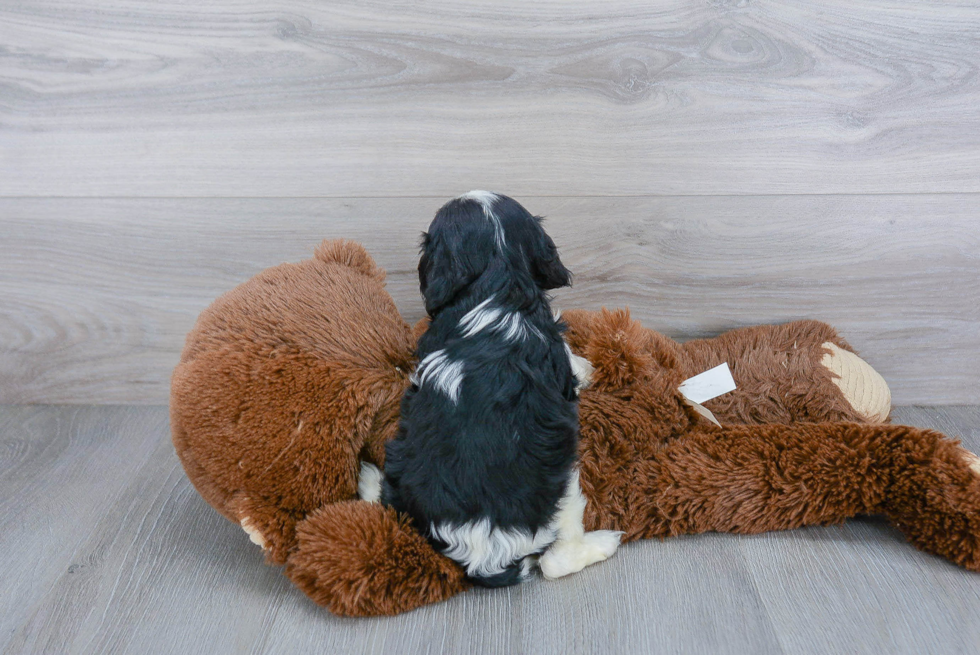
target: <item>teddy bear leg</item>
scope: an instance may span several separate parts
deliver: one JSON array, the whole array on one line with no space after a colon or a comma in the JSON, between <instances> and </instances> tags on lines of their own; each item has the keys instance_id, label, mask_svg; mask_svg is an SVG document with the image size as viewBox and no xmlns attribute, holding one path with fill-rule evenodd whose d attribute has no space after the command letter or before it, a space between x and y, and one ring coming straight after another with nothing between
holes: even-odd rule
<instances>
[{"instance_id":1,"label":"teddy bear leg","mask_svg":"<svg viewBox=\"0 0 980 655\"><path fill-rule=\"evenodd\" d=\"M648 461L636 463L618 515L597 516L596 525L625 529L627 540L711 531L749 533L837 523L857 515L884 514L917 548L944 557L971 570L980 571L980 458L938 432L905 426L826 423L779 426L742 426L691 435L670 445Z\"/></svg>"},{"instance_id":2,"label":"teddy bear leg","mask_svg":"<svg viewBox=\"0 0 980 655\"><path fill-rule=\"evenodd\" d=\"M239 519L239 524L251 542L262 549L270 563L284 565L289 552L295 544L295 526L301 515L278 506L274 503L258 497L250 497L240 494L233 499L232 504Z\"/></svg>"},{"instance_id":3,"label":"teddy bear leg","mask_svg":"<svg viewBox=\"0 0 980 655\"><path fill-rule=\"evenodd\" d=\"M883 513L896 466L891 455L912 429L899 426L873 426L850 423L799 424L787 425L731 426L720 430L692 433L670 444L648 460L636 463L619 501L606 504L618 506L617 515L597 517L596 525L625 529L627 540L712 531L750 534L815 525L836 524L856 515Z\"/></svg>"},{"instance_id":4,"label":"teddy bear leg","mask_svg":"<svg viewBox=\"0 0 980 655\"><path fill-rule=\"evenodd\" d=\"M910 433L896 459L894 478L885 511L886 515L917 548L943 557L968 569L980 572L980 458L957 443L936 432L925 430L915 430Z\"/></svg>"},{"instance_id":5,"label":"teddy bear leg","mask_svg":"<svg viewBox=\"0 0 980 655\"><path fill-rule=\"evenodd\" d=\"M326 607L335 614L346 616L366 616L393 615L444 600L469 588L464 571L458 564L437 552L411 525L407 517L377 503L347 501L326 505L312 513L296 526L297 546L286 562L286 575L316 603Z\"/></svg>"},{"instance_id":6,"label":"teddy bear leg","mask_svg":"<svg viewBox=\"0 0 980 655\"><path fill-rule=\"evenodd\" d=\"M682 346L689 375L695 375L725 362L729 364L737 386L736 390L704 403L723 425L807 422L886 422L891 408L890 392L882 377L869 365L854 353L833 327L819 321L805 320L781 325L764 325L734 330L714 338L689 341Z\"/></svg>"},{"instance_id":7,"label":"teddy bear leg","mask_svg":"<svg viewBox=\"0 0 980 655\"><path fill-rule=\"evenodd\" d=\"M584 532L584 513L586 506L586 500L581 491L578 471L576 470L569 481L567 493L559 503L559 509L554 524L557 531L556 541L541 556L538 563L545 578L554 579L578 572L588 566L608 559L617 550L622 532L606 530Z\"/></svg>"}]
</instances>

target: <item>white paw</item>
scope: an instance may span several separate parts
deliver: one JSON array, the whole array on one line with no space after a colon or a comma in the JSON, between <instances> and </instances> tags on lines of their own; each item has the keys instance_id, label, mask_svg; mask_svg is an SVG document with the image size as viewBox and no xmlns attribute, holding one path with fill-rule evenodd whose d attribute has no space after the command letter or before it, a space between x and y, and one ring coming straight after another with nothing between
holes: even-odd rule
<instances>
[{"instance_id":1,"label":"white paw","mask_svg":"<svg viewBox=\"0 0 980 655\"><path fill-rule=\"evenodd\" d=\"M380 502L382 491L382 486L384 475L382 471L377 467L367 462L362 461L360 471L358 482L358 495L361 500L372 503Z\"/></svg>"},{"instance_id":2,"label":"white paw","mask_svg":"<svg viewBox=\"0 0 980 655\"><path fill-rule=\"evenodd\" d=\"M576 393L583 389L588 388L591 384L591 380L594 368L586 358L573 354L567 342L564 343L565 350L568 357L573 375L576 380Z\"/></svg>"},{"instance_id":3,"label":"white paw","mask_svg":"<svg viewBox=\"0 0 980 655\"><path fill-rule=\"evenodd\" d=\"M569 541L557 541L541 556L539 563L543 576L548 579L554 579L578 572L590 565L606 560L614 554L620 544L621 532L602 530L585 533L582 537Z\"/></svg>"},{"instance_id":4,"label":"white paw","mask_svg":"<svg viewBox=\"0 0 980 655\"><path fill-rule=\"evenodd\" d=\"M577 382L578 389L583 389L588 388L591 384L591 380L594 368L588 360L582 357L572 354L570 359L572 370Z\"/></svg>"},{"instance_id":5,"label":"white paw","mask_svg":"<svg viewBox=\"0 0 980 655\"><path fill-rule=\"evenodd\" d=\"M252 543L259 546L264 550L266 550L268 545L264 537L258 529L253 525L248 517L241 519L240 524L242 528L246 533Z\"/></svg>"}]
</instances>

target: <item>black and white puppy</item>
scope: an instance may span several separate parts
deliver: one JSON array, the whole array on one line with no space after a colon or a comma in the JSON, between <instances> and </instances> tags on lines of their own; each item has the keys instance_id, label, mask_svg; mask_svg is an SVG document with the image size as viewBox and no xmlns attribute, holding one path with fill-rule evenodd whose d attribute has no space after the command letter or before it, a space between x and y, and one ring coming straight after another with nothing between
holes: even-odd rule
<instances>
[{"instance_id":1,"label":"black and white puppy","mask_svg":"<svg viewBox=\"0 0 980 655\"><path fill-rule=\"evenodd\" d=\"M561 577L609 557L619 545L619 533L607 531L584 533L581 517L585 506L575 466L577 445L577 383L570 351L562 338L563 324L553 316L546 291L571 284L571 277L540 221L510 197L475 190L441 207L423 238L419 267L420 287L432 323L418 344L419 365L402 401L399 435L387 445L382 502L410 515L415 525L439 551L463 565L471 581L487 586L509 586L526 577L538 554L545 577ZM362 497L373 499L378 494L364 489L381 481L378 473L366 469L361 481ZM574 367L587 372L589 364L576 357Z\"/></svg>"}]
</instances>

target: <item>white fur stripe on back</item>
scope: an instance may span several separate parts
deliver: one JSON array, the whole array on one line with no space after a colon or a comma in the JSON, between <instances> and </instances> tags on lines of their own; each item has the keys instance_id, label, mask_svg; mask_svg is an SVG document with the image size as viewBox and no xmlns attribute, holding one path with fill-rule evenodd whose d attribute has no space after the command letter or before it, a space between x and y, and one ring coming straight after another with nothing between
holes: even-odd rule
<instances>
[{"instance_id":1,"label":"white fur stripe on back","mask_svg":"<svg viewBox=\"0 0 980 655\"><path fill-rule=\"evenodd\" d=\"M422 386L429 382L448 396L455 404L458 400L464 376L464 365L462 361L452 361L444 350L438 350L427 355L419 364L413 379L416 384Z\"/></svg>"},{"instance_id":2,"label":"white fur stripe on back","mask_svg":"<svg viewBox=\"0 0 980 655\"><path fill-rule=\"evenodd\" d=\"M460 320L459 324L464 338L469 338L487 329L501 333L506 340L513 341L526 339L530 333L543 340L544 336L539 329L529 322L518 311L506 312L499 308L490 306L495 296L491 296L466 313Z\"/></svg>"},{"instance_id":3,"label":"white fur stripe on back","mask_svg":"<svg viewBox=\"0 0 980 655\"><path fill-rule=\"evenodd\" d=\"M489 307L489 304L494 300L494 296L492 296L485 300L468 312L460 319L459 326L463 331L462 336L468 338L478 333L492 324L501 316L502 309Z\"/></svg>"}]
</instances>

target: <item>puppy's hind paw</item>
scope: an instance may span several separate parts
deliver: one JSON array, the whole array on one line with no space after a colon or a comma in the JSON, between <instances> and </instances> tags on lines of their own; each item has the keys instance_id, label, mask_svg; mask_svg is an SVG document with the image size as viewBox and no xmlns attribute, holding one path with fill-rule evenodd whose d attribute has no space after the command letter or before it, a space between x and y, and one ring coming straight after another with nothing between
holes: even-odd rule
<instances>
[{"instance_id":1,"label":"puppy's hind paw","mask_svg":"<svg viewBox=\"0 0 980 655\"><path fill-rule=\"evenodd\" d=\"M358 495L360 499L370 503L376 503L380 502L384 477L383 472L376 466L368 462L362 461L358 481Z\"/></svg>"},{"instance_id":2,"label":"puppy's hind paw","mask_svg":"<svg viewBox=\"0 0 980 655\"><path fill-rule=\"evenodd\" d=\"M596 562L605 560L612 556L616 551L620 544L621 537L623 533L618 531L601 530L584 533L582 540L601 559L595 559Z\"/></svg>"},{"instance_id":3,"label":"puppy's hind paw","mask_svg":"<svg viewBox=\"0 0 980 655\"><path fill-rule=\"evenodd\" d=\"M578 572L590 565L606 560L614 554L620 544L621 532L601 530L586 533L582 536L573 540L556 542L542 555L539 562L542 573L546 579L554 579Z\"/></svg>"}]
</instances>

